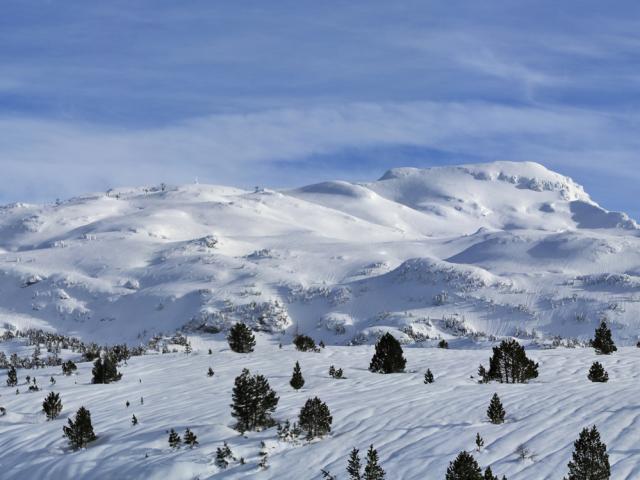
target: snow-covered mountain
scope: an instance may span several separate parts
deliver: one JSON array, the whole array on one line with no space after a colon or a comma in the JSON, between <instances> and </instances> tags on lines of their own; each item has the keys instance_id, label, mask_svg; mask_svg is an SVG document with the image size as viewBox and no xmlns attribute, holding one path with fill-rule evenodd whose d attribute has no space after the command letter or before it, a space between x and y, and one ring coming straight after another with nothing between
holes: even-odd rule
<instances>
[{"instance_id":1,"label":"snow-covered mountain","mask_svg":"<svg viewBox=\"0 0 640 480\"><path fill-rule=\"evenodd\" d=\"M634 344L640 331L640 227L625 214L604 210L575 182L536 163L495 163L423 169L403 168L391 170L372 183L326 182L290 190L244 190L212 185L163 186L151 188L122 188L47 205L12 204L0 208L0 321L19 327L49 328L99 342L133 340L182 327L222 329L238 319L269 332L303 332L332 344L368 342L389 328L410 343L442 337L461 342L468 336L511 335L544 338L555 336L589 338L600 318L607 317L619 342Z\"/></svg>"}]
</instances>

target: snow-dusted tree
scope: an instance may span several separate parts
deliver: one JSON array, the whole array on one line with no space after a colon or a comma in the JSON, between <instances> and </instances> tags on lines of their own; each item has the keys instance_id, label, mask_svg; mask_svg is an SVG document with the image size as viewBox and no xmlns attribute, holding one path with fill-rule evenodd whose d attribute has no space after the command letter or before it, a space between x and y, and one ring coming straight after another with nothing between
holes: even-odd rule
<instances>
[{"instance_id":1,"label":"snow-dusted tree","mask_svg":"<svg viewBox=\"0 0 640 480\"><path fill-rule=\"evenodd\" d=\"M591 365L588 375L588 379L594 382L603 382L601 383L607 382L609 378L607 373L602 364L596 361Z\"/></svg>"},{"instance_id":2,"label":"snow-dusted tree","mask_svg":"<svg viewBox=\"0 0 640 480\"><path fill-rule=\"evenodd\" d=\"M7 378L6 382L7 386L11 387L16 386L18 382L17 373L17 372L14 366L10 366L7 374Z\"/></svg>"},{"instance_id":3,"label":"snow-dusted tree","mask_svg":"<svg viewBox=\"0 0 640 480\"><path fill-rule=\"evenodd\" d=\"M579 437L574 443L574 451L572 455L572 460L568 463L569 473L567 480L608 480L610 477L610 467L608 455L606 451L606 445L601 441L599 432L594 425L591 429L585 428L581 431Z\"/></svg>"},{"instance_id":4,"label":"snow-dusted tree","mask_svg":"<svg viewBox=\"0 0 640 480\"><path fill-rule=\"evenodd\" d=\"M476 436L475 442L477 451L481 451L481 450L484 445L484 439L480 436L479 431Z\"/></svg>"},{"instance_id":5,"label":"snow-dusted tree","mask_svg":"<svg viewBox=\"0 0 640 480\"><path fill-rule=\"evenodd\" d=\"M239 353L249 353L253 351L256 343L255 338L250 328L243 323L239 322L230 328L230 330L227 339L229 345L232 351Z\"/></svg>"},{"instance_id":6,"label":"snow-dusted tree","mask_svg":"<svg viewBox=\"0 0 640 480\"><path fill-rule=\"evenodd\" d=\"M427 369L427 370L424 376L424 383L426 384L430 384L434 382L434 377L430 369Z\"/></svg>"},{"instance_id":7,"label":"snow-dusted tree","mask_svg":"<svg viewBox=\"0 0 640 480\"><path fill-rule=\"evenodd\" d=\"M44 413L45 413L47 420L54 420L60 413L62 409L62 404L58 393L50 392L44 400L42 405Z\"/></svg>"},{"instance_id":8,"label":"snow-dusted tree","mask_svg":"<svg viewBox=\"0 0 640 480\"><path fill-rule=\"evenodd\" d=\"M299 415L299 425L302 430L306 432L306 438L311 439L328 434L331 430L332 418L328 406L317 397L308 400L302 408Z\"/></svg>"},{"instance_id":9,"label":"snow-dusted tree","mask_svg":"<svg viewBox=\"0 0 640 480\"><path fill-rule=\"evenodd\" d=\"M192 448L200 443L197 440L197 436L188 428L187 428L184 435L184 443L191 448Z\"/></svg>"},{"instance_id":10,"label":"snow-dusted tree","mask_svg":"<svg viewBox=\"0 0 640 480\"><path fill-rule=\"evenodd\" d=\"M449 346L447 341L445 339L441 339L438 344L438 347L442 349L448 349Z\"/></svg>"},{"instance_id":11,"label":"snow-dusted tree","mask_svg":"<svg viewBox=\"0 0 640 480\"><path fill-rule=\"evenodd\" d=\"M89 442L96 440L91 421L90 411L81 406L77 412L74 420L68 418L68 426L63 426L63 433L67 438L72 449L86 448Z\"/></svg>"},{"instance_id":12,"label":"snow-dusted tree","mask_svg":"<svg viewBox=\"0 0 640 480\"><path fill-rule=\"evenodd\" d=\"M375 347L375 352L370 363L369 370L376 373L383 373L385 374L403 372L406 365L406 360L403 355L403 351L399 342L389 333L385 333L379 340Z\"/></svg>"},{"instance_id":13,"label":"snow-dusted tree","mask_svg":"<svg viewBox=\"0 0 640 480\"><path fill-rule=\"evenodd\" d=\"M103 355L94 362L94 366L92 370L92 376L93 374L92 383L95 384L106 384L118 381L122 378L122 374L117 369L117 364L110 355Z\"/></svg>"},{"instance_id":14,"label":"snow-dusted tree","mask_svg":"<svg viewBox=\"0 0 640 480\"><path fill-rule=\"evenodd\" d=\"M68 376L72 374L77 370L77 366L76 365L72 360L65 361L67 362L62 363L62 370L63 374Z\"/></svg>"},{"instance_id":15,"label":"snow-dusted tree","mask_svg":"<svg viewBox=\"0 0 640 480\"><path fill-rule=\"evenodd\" d=\"M349 480L361 480L361 466L359 454L359 449L353 448L350 454L346 470L349 475Z\"/></svg>"},{"instance_id":16,"label":"snow-dusted tree","mask_svg":"<svg viewBox=\"0 0 640 480\"><path fill-rule=\"evenodd\" d=\"M261 447L259 453L260 461L258 465L259 467L263 469L267 469L268 467L268 451L266 445L264 441L261 441Z\"/></svg>"},{"instance_id":17,"label":"snow-dusted tree","mask_svg":"<svg viewBox=\"0 0 640 480\"><path fill-rule=\"evenodd\" d=\"M487 410L487 414L492 424L500 424L504 422L505 415L505 411L497 393L494 393Z\"/></svg>"},{"instance_id":18,"label":"snow-dusted tree","mask_svg":"<svg viewBox=\"0 0 640 480\"><path fill-rule=\"evenodd\" d=\"M385 472L379 464L378 455L376 451L371 444L367 452L367 462L364 469L363 480L385 480Z\"/></svg>"},{"instance_id":19,"label":"snow-dusted tree","mask_svg":"<svg viewBox=\"0 0 640 480\"><path fill-rule=\"evenodd\" d=\"M302 375L301 370L299 363L296 361L290 382L290 384L296 391L304 386L305 381Z\"/></svg>"},{"instance_id":20,"label":"snow-dusted tree","mask_svg":"<svg viewBox=\"0 0 640 480\"><path fill-rule=\"evenodd\" d=\"M482 471L477 462L472 455L465 451L461 451L458 455L449 465L446 473L445 480L483 480Z\"/></svg>"},{"instance_id":21,"label":"snow-dusted tree","mask_svg":"<svg viewBox=\"0 0 640 480\"><path fill-rule=\"evenodd\" d=\"M599 326L596 328L594 337L591 341L591 346L595 349L597 353L602 354L610 354L617 351L617 347L616 347L612 338L612 333L605 320L602 320Z\"/></svg>"},{"instance_id":22,"label":"snow-dusted tree","mask_svg":"<svg viewBox=\"0 0 640 480\"><path fill-rule=\"evenodd\" d=\"M168 442L171 448L179 448L182 442L182 440L178 433L173 429L171 429L169 435Z\"/></svg>"},{"instance_id":23,"label":"snow-dusted tree","mask_svg":"<svg viewBox=\"0 0 640 480\"><path fill-rule=\"evenodd\" d=\"M226 441L225 441L222 447L218 447L216 451L216 458L215 463L218 467L222 469L226 469L229 465L229 461L234 459L232 452Z\"/></svg>"},{"instance_id":24,"label":"snow-dusted tree","mask_svg":"<svg viewBox=\"0 0 640 480\"><path fill-rule=\"evenodd\" d=\"M132 426L136 426L138 424L138 420L136 416L135 415L134 413L132 416L132 418L131 422Z\"/></svg>"},{"instance_id":25,"label":"snow-dusted tree","mask_svg":"<svg viewBox=\"0 0 640 480\"><path fill-rule=\"evenodd\" d=\"M232 416L237 420L236 429L242 432L249 430L256 430L265 427L271 426L273 422L271 415L277 406L279 399L275 392L271 389L267 380L264 376L260 375L251 376L249 369L243 369L241 375L236 377L232 394Z\"/></svg>"},{"instance_id":26,"label":"snow-dusted tree","mask_svg":"<svg viewBox=\"0 0 640 480\"><path fill-rule=\"evenodd\" d=\"M486 382L496 380L502 383L525 383L529 380L538 377L538 364L534 362L526 356L525 349L514 339L503 340L499 346L493 348L493 354L490 360L488 372L481 364L479 371L482 381Z\"/></svg>"},{"instance_id":27,"label":"snow-dusted tree","mask_svg":"<svg viewBox=\"0 0 640 480\"><path fill-rule=\"evenodd\" d=\"M214 372L212 368L210 366L208 369L207 376L212 377L214 376Z\"/></svg>"}]
</instances>

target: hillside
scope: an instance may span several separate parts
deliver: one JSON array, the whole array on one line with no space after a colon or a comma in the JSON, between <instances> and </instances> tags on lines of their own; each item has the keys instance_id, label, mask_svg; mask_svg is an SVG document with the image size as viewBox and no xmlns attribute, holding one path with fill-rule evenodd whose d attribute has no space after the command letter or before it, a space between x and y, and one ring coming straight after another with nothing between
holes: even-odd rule
<instances>
[{"instance_id":1,"label":"hillside","mask_svg":"<svg viewBox=\"0 0 640 480\"><path fill-rule=\"evenodd\" d=\"M607 317L619 342L634 345L640 331L640 228L627 215L602 209L572 180L534 163L496 163L423 169L403 168L390 170L377 181L359 184L337 181L278 191L263 189L248 191L213 185L190 185L116 189L45 205L13 204L0 207L0 320L6 326L43 328L102 342L137 342L159 332L170 332L178 328L221 330L240 319L263 331L289 335L301 331L330 344L371 343L381 331L392 330L407 342L432 342L441 337L466 345L469 337L481 341L493 335L513 335L547 342L553 337L588 339L600 318Z\"/></svg>"}]
</instances>

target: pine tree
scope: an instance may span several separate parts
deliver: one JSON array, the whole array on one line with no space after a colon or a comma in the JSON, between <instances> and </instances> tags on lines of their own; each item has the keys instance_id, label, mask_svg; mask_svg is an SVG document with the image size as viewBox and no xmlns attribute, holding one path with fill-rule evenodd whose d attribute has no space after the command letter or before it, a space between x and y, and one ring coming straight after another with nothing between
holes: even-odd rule
<instances>
[{"instance_id":1,"label":"pine tree","mask_svg":"<svg viewBox=\"0 0 640 480\"><path fill-rule=\"evenodd\" d=\"M591 346L595 348L596 352L600 354L610 354L617 351L617 347L616 347L612 338L612 333L605 320L602 320L598 328L596 328L594 337L591 341Z\"/></svg>"},{"instance_id":2,"label":"pine tree","mask_svg":"<svg viewBox=\"0 0 640 480\"><path fill-rule=\"evenodd\" d=\"M481 451L481 450L484 445L484 439L480 436L479 432L478 432L475 439L476 447L478 452Z\"/></svg>"},{"instance_id":3,"label":"pine tree","mask_svg":"<svg viewBox=\"0 0 640 480\"><path fill-rule=\"evenodd\" d=\"M188 428L187 428L184 435L184 443L190 447L191 448L192 448L200 443L197 440L197 436Z\"/></svg>"},{"instance_id":4,"label":"pine tree","mask_svg":"<svg viewBox=\"0 0 640 480\"><path fill-rule=\"evenodd\" d=\"M223 447L218 447L216 451L216 458L215 463L219 468L224 469L228 468L229 463L229 459L232 459L233 457L231 450L225 440Z\"/></svg>"},{"instance_id":5,"label":"pine tree","mask_svg":"<svg viewBox=\"0 0 640 480\"><path fill-rule=\"evenodd\" d=\"M68 426L63 426L63 433L67 438L72 449L86 448L88 443L96 439L91 422L91 416L89 411L83 407L80 407L75 416L75 421L71 419L68 419Z\"/></svg>"},{"instance_id":6,"label":"pine tree","mask_svg":"<svg viewBox=\"0 0 640 480\"><path fill-rule=\"evenodd\" d=\"M304 386L305 381L302 375L300 366L298 362L296 361L293 372L290 382L290 384L296 391Z\"/></svg>"},{"instance_id":7,"label":"pine tree","mask_svg":"<svg viewBox=\"0 0 640 480\"><path fill-rule=\"evenodd\" d=\"M68 376L72 374L77 370L77 366L76 365L72 360L69 360L63 363L62 364L62 371L64 375Z\"/></svg>"},{"instance_id":8,"label":"pine tree","mask_svg":"<svg viewBox=\"0 0 640 480\"><path fill-rule=\"evenodd\" d=\"M210 366L208 369L207 376L212 377L214 376L214 372Z\"/></svg>"},{"instance_id":9,"label":"pine tree","mask_svg":"<svg viewBox=\"0 0 640 480\"><path fill-rule=\"evenodd\" d=\"M175 449L180 447L182 440L178 433L173 429L171 429L170 432L168 440L170 447Z\"/></svg>"},{"instance_id":10,"label":"pine tree","mask_svg":"<svg viewBox=\"0 0 640 480\"><path fill-rule=\"evenodd\" d=\"M485 470L483 478L483 480L500 480L497 476L493 475L493 473L490 467L487 467ZM504 478L503 476L503 480L505 480Z\"/></svg>"},{"instance_id":11,"label":"pine tree","mask_svg":"<svg viewBox=\"0 0 640 480\"><path fill-rule=\"evenodd\" d=\"M331 430L332 418L328 406L317 397L312 399L308 399L302 408L299 415L299 425L301 429L307 432L306 438L311 439L328 434Z\"/></svg>"},{"instance_id":12,"label":"pine tree","mask_svg":"<svg viewBox=\"0 0 640 480\"><path fill-rule=\"evenodd\" d=\"M511 339L502 341L500 345L493 348L493 354L490 360L488 372L481 364L479 372L483 382L487 382L492 380L496 380L502 383L525 383L529 380L538 377L538 364L526 357L525 349L515 340Z\"/></svg>"},{"instance_id":13,"label":"pine tree","mask_svg":"<svg viewBox=\"0 0 640 480\"><path fill-rule=\"evenodd\" d=\"M251 376L249 369L243 369L242 374L235 379L234 387L232 393L232 416L237 419L236 428L241 432L251 430L255 430L265 427L271 426L273 422L271 415L277 406L279 399L275 392L271 389L267 380L264 376L260 375Z\"/></svg>"},{"instance_id":14,"label":"pine tree","mask_svg":"<svg viewBox=\"0 0 640 480\"><path fill-rule=\"evenodd\" d=\"M450 463L446 473L445 480L483 480L482 471L477 462L472 455L465 451L461 451L458 455L455 460Z\"/></svg>"},{"instance_id":15,"label":"pine tree","mask_svg":"<svg viewBox=\"0 0 640 480\"><path fill-rule=\"evenodd\" d=\"M103 357L99 357L95 362L92 371L93 376L92 381L93 384L106 384L118 381L122 378L122 374L117 369L117 364L110 355L104 355Z\"/></svg>"},{"instance_id":16,"label":"pine tree","mask_svg":"<svg viewBox=\"0 0 640 480\"><path fill-rule=\"evenodd\" d=\"M131 419L132 426L136 426L138 424L138 420L136 416L135 415L134 413L132 416L132 421Z\"/></svg>"},{"instance_id":17,"label":"pine tree","mask_svg":"<svg viewBox=\"0 0 640 480\"><path fill-rule=\"evenodd\" d=\"M363 480L385 480L385 472L382 468L378 463L378 456L377 452L373 447L371 444L367 452L367 462L364 471Z\"/></svg>"},{"instance_id":18,"label":"pine tree","mask_svg":"<svg viewBox=\"0 0 640 480\"><path fill-rule=\"evenodd\" d=\"M424 383L426 384L430 384L434 382L434 377L430 369L427 369L427 370L424 376Z\"/></svg>"},{"instance_id":19,"label":"pine tree","mask_svg":"<svg viewBox=\"0 0 640 480\"><path fill-rule=\"evenodd\" d=\"M606 452L606 445L601 441L599 432L594 425L591 429L585 428L581 431L579 437L574 443L574 451L572 455L572 460L568 463L569 473L567 480L608 480L611 474L608 454Z\"/></svg>"},{"instance_id":20,"label":"pine tree","mask_svg":"<svg viewBox=\"0 0 640 480\"><path fill-rule=\"evenodd\" d=\"M18 382L17 373L17 372L14 366L11 366L8 371L7 375L8 377L6 382L7 386L11 387L16 386Z\"/></svg>"},{"instance_id":21,"label":"pine tree","mask_svg":"<svg viewBox=\"0 0 640 480\"><path fill-rule=\"evenodd\" d=\"M505 415L505 411L499 398L497 394L498 393L494 393L487 411L487 415L493 424L500 424L504 422Z\"/></svg>"},{"instance_id":22,"label":"pine tree","mask_svg":"<svg viewBox=\"0 0 640 480\"><path fill-rule=\"evenodd\" d=\"M187 355L191 353L192 353L192 347L189 341L185 344L185 348L184 350Z\"/></svg>"},{"instance_id":23,"label":"pine tree","mask_svg":"<svg viewBox=\"0 0 640 480\"><path fill-rule=\"evenodd\" d=\"M448 349L448 343L445 339L441 339L438 344L438 347L442 349Z\"/></svg>"},{"instance_id":24,"label":"pine tree","mask_svg":"<svg viewBox=\"0 0 640 480\"><path fill-rule=\"evenodd\" d=\"M295 345L297 350L305 352L310 351L319 351L316 346L315 341L311 337L304 335L296 335L293 340L294 345Z\"/></svg>"},{"instance_id":25,"label":"pine tree","mask_svg":"<svg viewBox=\"0 0 640 480\"><path fill-rule=\"evenodd\" d=\"M361 466L359 454L359 449L353 448L350 454L346 471L349 475L349 480L361 480Z\"/></svg>"},{"instance_id":26,"label":"pine tree","mask_svg":"<svg viewBox=\"0 0 640 480\"><path fill-rule=\"evenodd\" d=\"M255 338L250 328L246 325L244 323L238 322L230 329L228 337L227 336L228 343L232 351L239 353L249 353L253 351L256 343Z\"/></svg>"},{"instance_id":27,"label":"pine tree","mask_svg":"<svg viewBox=\"0 0 640 480\"><path fill-rule=\"evenodd\" d=\"M403 372L406 365L406 360L403 355L403 351L400 343L389 333L385 333L377 343L375 348L375 352L371 360L369 368L371 372L388 374L393 373Z\"/></svg>"},{"instance_id":28,"label":"pine tree","mask_svg":"<svg viewBox=\"0 0 640 480\"><path fill-rule=\"evenodd\" d=\"M594 362L591 367L588 374L588 379L594 382L603 382L601 383L607 382L609 378L608 374L602 365L598 362Z\"/></svg>"},{"instance_id":29,"label":"pine tree","mask_svg":"<svg viewBox=\"0 0 640 480\"><path fill-rule=\"evenodd\" d=\"M259 452L260 460L259 464L257 465L261 468L264 469L268 468L268 451L266 447L265 441L261 441L261 448Z\"/></svg>"},{"instance_id":30,"label":"pine tree","mask_svg":"<svg viewBox=\"0 0 640 480\"><path fill-rule=\"evenodd\" d=\"M42 405L44 413L45 413L47 420L54 420L60 413L62 409L62 404L58 393L50 392L44 400Z\"/></svg>"}]
</instances>

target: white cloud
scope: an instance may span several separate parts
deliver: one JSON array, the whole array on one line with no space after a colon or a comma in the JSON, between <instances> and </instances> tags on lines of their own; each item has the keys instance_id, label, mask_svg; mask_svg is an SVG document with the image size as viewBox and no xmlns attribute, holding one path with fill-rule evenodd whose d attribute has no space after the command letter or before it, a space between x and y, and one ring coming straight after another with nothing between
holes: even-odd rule
<instances>
[{"instance_id":1,"label":"white cloud","mask_svg":"<svg viewBox=\"0 0 640 480\"><path fill-rule=\"evenodd\" d=\"M574 109L550 109L477 103L408 102L379 104L361 103L313 108L269 110L245 114L231 114L207 116L164 127L127 130L16 118L0 118L0 164L5 178L9 178L4 194L21 198L37 192L36 198L58 196L116 185L153 183L163 181L174 183L188 182L197 177L207 182L249 185L257 183L277 185L284 177L271 168L275 162L303 162L311 155L330 154L346 148L414 146L440 150L452 156L473 156L485 159L535 160L557 167L619 168L622 174L638 175L633 168L640 141L633 134L629 119ZM348 171L351 167L345 163L343 170Z\"/></svg>"}]
</instances>

